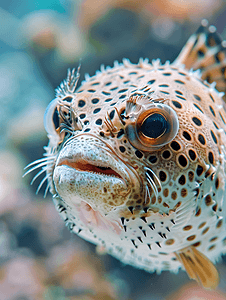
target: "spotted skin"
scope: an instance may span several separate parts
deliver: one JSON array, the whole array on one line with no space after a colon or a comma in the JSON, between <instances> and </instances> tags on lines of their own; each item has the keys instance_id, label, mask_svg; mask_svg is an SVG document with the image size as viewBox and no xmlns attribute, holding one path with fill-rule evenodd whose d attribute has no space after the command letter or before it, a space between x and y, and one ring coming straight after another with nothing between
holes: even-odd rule
<instances>
[{"instance_id":1,"label":"spotted skin","mask_svg":"<svg viewBox=\"0 0 226 300\"><path fill-rule=\"evenodd\" d=\"M226 88L221 83L225 81L223 69L223 46L214 30L203 21L202 26L189 40L174 63L167 62L162 65L158 59L151 64L146 60L140 59L137 65L125 60L120 64L116 62L113 67L102 68L92 77L88 77L76 91L76 86L79 74L73 70L57 90L56 98L49 106L46 113L46 127L50 140L45 159L37 161L41 164L31 168L29 172L41 166L47 173L48 184L56 207L69 229L83 238L95 244L123 262L150 272L168 270L176 273L181 266L187 271L188 275L206 288L215 288L220 280L214 264L226 250L226 222L225 177L226 112L222 91ZM215 78L216 84L212 84L202 79ZM209 55L214 48L214 55Z\"/></svg>"}]
</instances>

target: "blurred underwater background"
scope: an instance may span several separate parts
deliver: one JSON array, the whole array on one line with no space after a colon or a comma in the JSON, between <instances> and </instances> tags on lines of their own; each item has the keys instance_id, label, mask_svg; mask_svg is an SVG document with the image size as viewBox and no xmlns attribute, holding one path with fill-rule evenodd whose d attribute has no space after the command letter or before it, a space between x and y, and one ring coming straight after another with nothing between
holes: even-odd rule
<instances>
[{"instance_id":1,"label":"blurred underwater background","mask_svg":"<svg viewBox=\"0 0 226 300\"><path fill-rule=\"evenodd\" d=\"M124 265L109 255L99 255L96 251L95 246L70 233L56 211L50 194L43 198L45 185L36 196L36 190L40 181L30 185L34 173L22 178L25 165L43 156L43 148L48 142L43 123L43 115L48 104L55 96L54 90L66 76L68 68L77 68L81 60L80 83L84 78L84 74L89 73L92 77L102 64L112 66L115 60L121 61L124 57L136 64L140 57L152 59L160 58L163 63L167 60L173 61L191 34L197 30L203 17L208 19L209 23L215 25L222 37L226 39L226 2L222 0L73 0L8 1L0 0L0 188L0 300L94 300L98 299L109 300L171 300L226 299L226 255L217 266L222 280L217 290L212 292L202 290L195 282L189 280L185 272L181 271L176 275L165 271L161 275L153 274Z\"/></svg>"}]
</instances>

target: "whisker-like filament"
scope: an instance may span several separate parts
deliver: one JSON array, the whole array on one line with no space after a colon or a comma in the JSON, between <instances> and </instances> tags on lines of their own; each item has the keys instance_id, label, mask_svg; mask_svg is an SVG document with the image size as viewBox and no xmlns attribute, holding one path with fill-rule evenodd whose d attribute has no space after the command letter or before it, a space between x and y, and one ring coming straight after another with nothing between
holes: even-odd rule
<instances>
[{"instance_id":1,"label":"whisker-like filament","mask_svg":"<svg viewBox=\"0 0 226 300\"><path fill-rule=\"evenodd\" d=\"M150 172L154 177L158 183L160 188L162 189L162 186L160 181L158 177L153 170L147 167L144 167L145 170Z\"/></svg>"},{"instance_id":2,"label":"whisker-like filament","mask_svg":"<svg viewBox=\"0 0 226 300\"><path fill-rule=\"evenodd\" d=\"M153 180L148 173L146 173L147 179L147 181L151 187L156 197L157 197L158 191L156 186Z\"/></svg>"},{"instance_id":3,"label":"whisker-like filament","mask_svg":"<svg viewBox=\"0 0 226 300\"><path fill-rule=\"evenodd\" d=\"M157 193L158 193L156 188L154 184L153 186L153 184L147 177L147 181L150 186L152 189L155 195L155 197L157 197Z\"/></svg>"},{"instance_id":4,"label":"whisker-like filament","mask_svg":"<svg viewBox=\"0 0 226 300\"><path fill-rule=\"evenodd\" d=\"M147 203L146 199L147 201L147 194L150 200L151 198L150 193L148 185L146 185L145 199L145 204Z\"/></svg>"},{"instance_id":5,"label":"whisker-like filament","mask_svg":"<svg viewBox=\"0 0 226 300\"><path fill-rule=\"evenodd\" d=\"M37 169L46 165L47 165L47 164L46 160L45 162L40 163L37 165L33 167L26 172L25 173L23 176L23 177L30 173L31 172Z\"/></svg>"},{"instance_id":6,"label":"whisker-like filament","mask_svg":"<svg viewBox=\"0 0 226 300\"><path fill-rule=\"evenodd\" d=\"M36 164L46 161L47 163L48 160L52 160L54 158L51 156L47 156L49 157L45 157L34 161L27 165L24 169L24 170ZM24 174L23 176L25 176Z\"/></svg>"},{"instance_id":7,"label":"whisker-like filament","mask_svg":"<svg viewBox=\"0 0 226 300\"><path fill-rule=\"evenodd\" d=\"M24 177L33 171L38 169L41 168L37 174L32 179L30 184L32 185L36 179L44 173L48 171L48 169L51 169L54 162L57 156L52 153L53 152L49 153L48 148L47 146L45 150L48 151L48 152L43 155L46 156L42 158L32 162L25 167L24 169L29 169L24 173L23 177ZM51 175L52 174L46 174L44 178L41 181L36 191L36 195L37 194L45 182ZM50 187L50 182L49 182L46 187L44 194L44 196L45 198Z\"/></svg>"},{"instance_id":8,"label":"whisker-like filament","mask_svg":"<svg viewBox=\"0 0 226 300\"><path fill-rule=\"evenodd\" d=\"M46 187L45 190L44 194L44 198L46 198L46 196L50 187L50 182L48 182Z\"/></svg>"},{"instance_id":9,"label":"whisker-like filament","mask_svg":"<svg viewBox=\"0 0 226 300\"><path fill-rule=\"evenodd\" d=\"M48 167L45 168L44 166L33 178L30 184L31 186L37 178L42 174L45 172L46 172L47 168Z\"/></svg>"},{"instance_id":10,"label":"whisker-like filament","mask_svg":"<svg viewBox=\"0 0 226 300\"><path fill-rule=\"evenodd\" d=\"M36 191L36 196L45 182L50 176L50 174L47 174L42 180L39 185Z\"/></svg>"}]
</instances>

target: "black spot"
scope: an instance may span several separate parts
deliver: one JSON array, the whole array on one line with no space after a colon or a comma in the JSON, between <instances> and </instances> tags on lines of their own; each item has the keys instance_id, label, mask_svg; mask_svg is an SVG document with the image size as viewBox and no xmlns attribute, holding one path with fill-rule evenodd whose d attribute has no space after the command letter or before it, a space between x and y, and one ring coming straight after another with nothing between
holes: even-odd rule
<instances>
[{"instance_id":1,"label":"black spot","mask_svg":"<svg viewBox=\"0 0 226 300\"><path fill-rule=\"evenodd\" d=\"M196 171L197 175L200 176L201 176L204 170L202 166L200 165L198 165Z\"/></svg>"},{"instance_id":2,"label":"black spot","mask_svg":"<svg viewBox=\"0 0 226 300\"><path fill-rule=\"evenodd\" d=\"M84 114L81 114L79 115L80 119L84 119L86 116L86 114L82 113Z\"/></svg>"},{"instance_id":3,"label":"black spot","mask_svg":"<svg viewBox=\"0 0 226 300\"><path fill-rule=\"evenodd\" d=\"M199 142L203 145L207 144L206 143L204 136L201 134L199 134L198 137Z\"/></svg>"},{"instance_id":4,"label":"black spot","mask_svg":"<svg viewBox=\"0 0 226 300\"><path fill-rule=\"evenodd\" d=\"M168 87L170 86L166 84L163 84L159 85L159 87Z\"/></svg>"},{"instance_id":5,"label":"black spot","mask_svg":"<svg viewBox=\"0 0 226 300\"><path fill-rule=\"evenodd\" d=\"M112 82L108 82L104 85L107 86L111 85Z\"/></svg>"},{"instance_id":6,"label":"black spot","mask_svg":"<svg viewBox=\"0 0 226 300\"><path fill-rule=\"evenodd\" d=\"M100 84L100 82L96 82L91 84L93 86L95 86Z\"/></svg>"},{"instance_id":7,"label":"black spot","mask_svg":"<svg viewBox=\"0 0 226 300\"><path fill-rule=\"evenodd\" d=\"M214 160L214 157L212 152L209 152L208 157L210 163L213 164Z\"/></svg>"},{"instance_id":8,"label":"black spot","mask_svg":"<svg viewBox=\"0 0 226 300\"><path fill-rule=\"evenodd\" d=\"M183 95L183 93L177 90L175 90L175 94L176 93L180 95Z\"/></svg>"},{"instance_id":9,"label":"black spot","mask_svg":"<svg viewBox=\"0 0 226 300\"><path fill-rule=\"evenodd\" d=\"M110 106L114 106L117 102L113 102L115 103L111 103Z\"/></svg>"},{"instance_id":10,"label":"black spot","mask_svg":"<svg viewBox=\"0 0 226 300\"><path fill-rule=\"evenodd\" d=\"M124 153L126 150L124 146L120 146L119 148L120 152Z\"/></svg>"},{"instance_id":11,"label":"black spot","mask_svg":"<svg viewBox=\"0 0 226 300\"><path fill-rule=\"evenodd\" d=\"M69 96L67 97L66 97L62 100L64 101L71 102L73 99L74 98Z\"/></svg>"},{"instance_id":12,"label":"black spot","mask_svg":"<svg viewBox=\"0 0 226 300\"><path fill-rule=\"evenodd\" d=\"M214 117L216 116L215 112L211 106L209 106L209 108Z\"/></svg>"},{"instance_id":13,"label":"black spot","mask_svg":"<svg viewBox=\"0 0 226 300\"><path fill-rule=\"evenodd\" d=\"M192 120L197 126L201 126L202 124L201 120L196 117L193 117Z\"/></svg>"},{"instance_id":14,"label":"black spot","mask_svg":"<svg viewBox=\"0 0 226 300\"><path fill-rule=\"evenodd\" d=\"M112 110L109 115L110 119L112 120L113 119L115 114L115 110Z\"/></svg>"},{"instance_id":15,"label":"black spot","mask_svg":"<svg viewBox=\"0 0 226 300\"><path fill-rule=\"evenodd\" d=\"M211 135L213 140L216 145L217 143L217 139L213 131L211 129L210 133L211 131Z\"/></svg>"},{"instance_id":16,"label":"black spot","mask_svg":"<svg viewBox=\"0 0 226 300\"><path fill-rule=\"evenodd\" d=\"M89 91L87 92L93 93L97 90L91 89L90 89L86 91Z\"/></svg>"},{"instance_id":17,"label":"black spot","mask_svg":"<svg viewBox=\"0 0 226 300\"><path fill-rule=\"evenodd\" d=\"M193 95L196 100L201 101L201 98L197 95L195 94Z\"/></svg>"},{"instance_id":18,"label":"black spot","mask_svg":"<svg viewBox=\"0 0 226 300\"><path fill-rule=\"evenodd\" d=\"M183 131L183 135L185 139L190 141L191 140L191 136L190 133L186 132L188 131Z\"/></svg>"},{"instance_id":19,"label":"black spot","mask_svg":"<svg viewBox=\"0 0 226 300\"><path fill-rule=\"evenodd\" d=\"M85 122L84 120L84 125L88 125L89 123L89 121L87 119Z\"/></svg>"},{"instance_id":20,"label":"black spot","mask_svg":"<svg viewBox=\"0 0 226 300\"><path fill-rule=\"evenodd\" d=\"M117 135L117 138L119 138L124 135L124 130L122 129L121 128Z\"/></svg>"},{"instance_id":21,"label":"black spot","mask_svg":"<svg viewBox=\"0 0 226 300\"><path fill-rule=\"evenodd\" d=\"M106 95L110 95L111 93L103 91L102 90L102 94Z\"/></svg>"},{"instance_id":22,"label":"black spot","mask_svg":"<svg viewBox=\"0 0 226 300\"><path fill-rule=\"evenodd\" d=\"M178 158L178 160L179 164L183 167L186 167L188 163L187 159L184 155L180 155Z\"/></svg>"},{"instance_id":23,"label":"black spot","mask_svg":"<svg viewBox=\"0 0 226 300\"><path fill-rule=\"evenodd\" d=\"M155 155L152 155L148 158L151 164L152 162L153 164L157 162L157 157Z\"/></svg>"},{"instance_id":24,"label":"black spot","mask_svg":"<svg viewBox=\"0 0 226 300\"><path fill-rule=\"evenodd\" d=\"M126 84L130 82L130 81L131 80L127 80L122 83Z\"/></svg>"},{"instance_id":25,"label":"black spot","mask_svg":"<svg viewBox=\"0 0 226 300\"><path fill-rule=\"evenodd\" d=\"M127 96L124 94L120 96L119 99L123 99Z\"/></svg>"},{"instance_id":26,"label":"black spot","mask_svg":"<svg viewBox=\"0 0 226 300\"><path fill-rule=\"evenodd\" d=\"M226 123L221 113L219 111L219 114L224 124L226 124Z\"/></svg>"},{"instance_id":27,"label":"black spot","mask_svg":"<svg viewBox=\"0 0 226 300\"><path fill-rule=\"evenodd\" d=\"M200 50L197 52L199 57L204 57L205 53L201 50Z\"/></svg>"},{"instance_id":28,"label":"black spot","mask_svg":"<svg viewBox=\"0 0 226 300\"><path fill-rule=\"evenodd\" d=\"M92 129L88 128L87 128L83 131L86 132L88 132Z\"/></svg>"},{"instance_id":29,"label":"black spot","mask_svg":"<svg viewBox=\"0 0 226 300\"><path fill-rule=\"evenodd\" d=\"M152 84L157 80L151 80L146 83L148 84Z\"/></svg>"},{"instance_id":30,"label":"black spot","mask_svg":"<svg viewBox=\"0 0 226 300\"><path fill-rule=\"evenodd\" d=\"M164 73L161 75L167 76L171 76L171 73Z\"/></svg>"},{"instance_id":31,"label":"black spot","mask_svg":"<svg viewBox=\"0 0 226 300\"><path fill-rule=\"evenodd\" d=\"M141 132L146 136L150 138L157 138L163 134L167 130L169 125L168 124L166 120L161 114L157 113L154 113L145 119L141 126Z\"/></svg>"},{"instance_id":32,"label":"black spot","mask_svg":"<svg viewBox=\"0 0 226 300\"><path fill-rule=\"evenodd\" d=\"M171 144L171 148L175 151L176 151L180 150L181 147L179 143L175 141L172 141Z\"/></svg>"},{"instance_id":33,"label":"black spot","mask_svg":"<svg viewBox=\"0 0 226 300\"><path fill-rule=\"evenodd\" d=\"M95 98L90 101L94 104L97 104L99 101L99 99L97 98Z\"/></svg>"},{"instance_id":34,"label":"black spot","mask_svg":"<svg viewBox=\"0 0 226 300\"><path fill-rule=\"evenodd\" d=\"M185 84L183 81L179 80L175 80L175 82L181 84Z\"/></svg>"},{"instance_id":35,"label":"black spot","mask_svg":"<svg viewBox=\"0 0 226 300\"><path fill-rule=\"evenodd\" d=\"M214 122L213 121L213 125L214 125L216 129L219 129L218 125Z\"/></svg>"},{"instance_id":36,"label":"black spot","mask_svg":"<svg viewBox=\"0 0 226 300\"><path fill-rule=\"evenodd\" d=\"M108 98L104 101L107 102L113 101L112 100L112 98Z\"/></svg>"},{"instance_id":37,"label":"black spot","mask_svg":"<svg viewBox=\"0 0 226 300\"><path fill-rule=\"evenodd\" d=\"M127 89L122 89L117 92L119 93L123 93L129 90Z\"/></svg>"},{"instance_id":38,"label":"black spot","mask_svg":"<svg viewBox=\"0 0 226 300\"><path fill-rule=\"evenodd\" d=\"M86 104L84 100L79 100L78 105L78 107L84 107L85 105Z\"/></svg>"},{"instance_id":39,"label":"black spot","mask_svg":"<svg viewBox=\"0 0 226 300\"><path fill-rule=\"evenodd\" d=\"M159 174L159 178L162 182L166 181L167 176L165 172L164 171L160 171Z\"/></svg>"},{"instance_id":40,"label":"black spot","mask_svg":"<svg viewBox=\"0 0 226 300\"><path fill-rule=\"evenodd\" d=\"M169 94L169 92L164 91L160 91L160 92L165 94Z\"/></svg>"},{"instance_id":41,"label":"black spot","mask_svg":"<svg viewBox=\"0 0 226 300\"><path fill-rule=\"evenodd\" d=\"M181 99L186 101L186 98L182 97L183 96L176 95L177 98Z\"/></svg>"},{"instance_id":42,"label":"black spot","mask_svg":"<svg viewBox=\"0 0 226 300\"><path fill-rule=\"evenodd\" d=\"M197 109L203 113L204 113L199 106L194 103L193 104Z\"/></svg>"},{"instance_id":43,"label":"black spot","mask_svg":"<svg viewBox=\"0 0 226 300\"><path fill-rule=\"evenodd\" d=\"M187 76L187 74L180 72L178 72L179 74L183 76Z\"/></svg>"},{"instance_id":44,"label":"black spot","mask_svg":"<svg viewBox=\"0 0 226 300\"><path fill-rule=\"evenodd\" d=\"M104 132L100 131L102 132L99 133L101 137L104 137Z\"/></svg>"},{"instance_id":45,"label":"black spot","mask_svg":"<svg viewBox=\"0 0 226 300\"><path fill-rule=\"evenodd\" d=\"M214 98L213 97L210 93L209 95L210 97L213 102L215 102Z\"/></svg>"},{"instance_id":46,"label":"black spot","mask_svg":"<svg viewBox=\"0 0 226 300\"><path fill-rule=\"evenodd\" d=\"M112 88L109 90L113 91L119 88L117 86Z\"/></svg>"},{"instance_id":47,"label":"black spot","mask_svg":"<svg viewBox=\"0 0 226 300\"><path fill-rule=\"evenodd\" d=\"M162 154L162 155L164 159L168 159L171 155L170 151L169 150L165 150Z\"/></svg>"},{"instance_id":48,"label":"black spot","mask_svg":"<svg viewBox=\"0 0 226 300\"><path fill-rule=\"evenodd\" d=\"M186 177L183 175L181 175L178 180L178 182L180 185L184 185L186 182Z\"/></svg>"},{"instance_id":49,"label":"black spot","mask_svg":"<svg viewBox=\"0 0 226 300\"><path fill-rule=\"evenodd\" d=\"M191 148L188 152L190 159L194 161L196 159L196 155L195 150L194 152Z\"/></svg>"},{"instance_id":50,"label":"black spot","mask_svg":"<svg viewBox=\"0 0 226 300\"><path fill-rule=\"evenodd\" d=\"M127 75L136 75L138 73L136 72L131 72Z\"/></svg>"},{"instance_id":51,"label":"black spot","mask_svg":"<svg viewBox=\"0 0 226 300\"><path fill-rule=\"evenodd\" d=\"M96 108L93 112L93 114L97 114L101 109L102 108Z\"/></svg>"},{"instance_id":52,"label":"black spot","mask_svg":"<svg viewBox=\"0 0 226 300\"><path fill-rule=\"evenodd\" d=\"M97 124L95 125L102 125L102 119L97 119L95 123Z\"/></svg>"},{"instance_id":53,"label":"black spot","mask_svg":"<svg viewBox=\"0 0 226 300\"><path fill-rule=\"evenodd\" d=\"M219 178L216 178L215 185L216 189L220 188L219 187Z\"/></svg>"},{"instance_id":54,"label":"black spot","mask_svg":"<svg viewBox=\"0 0 226 300\"><path fill-rule=\"evenodd\" d=\"M139 150L137 150L136 149L135 154L140 160L143 156L143 155Z\"/></svg>"},{"instance_id":55,"label":"black spot","mask_svg":"<svg viewBox=\"0 0 226 300\"><path fill-rule=\"evenodd\" d=\"M177 108L181 109L182 107L182 105L177 101L172 101L173 105Z\"/></svg>"}]
</instances>

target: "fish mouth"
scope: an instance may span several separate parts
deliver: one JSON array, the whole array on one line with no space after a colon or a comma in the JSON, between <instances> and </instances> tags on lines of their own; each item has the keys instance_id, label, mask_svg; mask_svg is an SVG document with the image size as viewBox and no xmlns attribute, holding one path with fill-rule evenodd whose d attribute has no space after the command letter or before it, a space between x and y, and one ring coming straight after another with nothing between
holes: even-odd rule
<instances>
[{"instance_id":1,"label":"fish mouth","mask_svg":"<svg viewBox=\"0 0 226 300\"><path fill-rule=\"evenodd\" d=\"M77 208L84 200L95 211L99 211L102 215L106 215L117 207L124 205L127 201L133 189L140 190L142 186L138 175L134 169L115 154L114 150L107 144L97 138L90 135L82 135L76 137L68 143L60 150L53 173L53 181L56 191L62 199L72 207Z\"/></svg>"},{"instance_id":2,"label":"fish mouth","mask_svg":"<svg viewBox=\"0 0 226 300\"><path fill-rule=\"evenodd\" d=\"M58 166L63 166L61 165L67 166L76 170L80 172L90 172L98 175L109 176L117 177L118 178L123 179L121 175L110 167L108 167L101 165L95 165L94 163L86 161L87 160L81 159L80 159L76 161L72 161L68 159L62 159L58 164Z\"/></svg>"}]
</instances>

